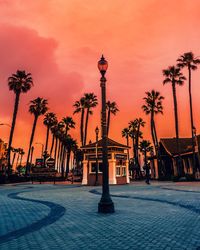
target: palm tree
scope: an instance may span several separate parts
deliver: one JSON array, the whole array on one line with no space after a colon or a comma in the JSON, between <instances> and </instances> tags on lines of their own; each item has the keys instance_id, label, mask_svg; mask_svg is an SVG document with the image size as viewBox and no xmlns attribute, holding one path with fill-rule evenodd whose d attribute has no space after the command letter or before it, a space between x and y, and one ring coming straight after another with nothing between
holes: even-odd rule
<instances>
[{"instance_id":1,"label":"palm tree","mask_svg":"<svg viewBox=\"0 0 200 250\"><path fill-rule=\"evenodd\" d=\"M13 156L12 163L11 167L13 168L16 156L16 155L18 152L18 148L12 148L12 152L14 153Z\"/></svg>"},{"instance_id":2,"label":"palm tree","mask_svg":"<svg viewBox=\"0 0 200 250\"><path fill-rule=\"evenodd\" d=\"M195 154L195 149L194 132L195 128L193 118L193 113L192 100L191 83L191 71L197 69L197 65L200 64L200 59L196 58L192 52L186 52L177 59L178 63L178 67L183 68L187 68L188 70L189 91L189 95L190 111L191 129L192 141L193 160L193 170L194 172L196 167Z\"/></svg>"},{"instance_id":3,"label":"palm tree","mask_svg":"<svg viewBox=\"0 0 200 250\"><path fill-rule=\"evenodd\" d=\"M51 127L52 139L51 147L50 152L50 157L52 157L52 154L54 146L55 139L57 130L58 130L58 120L57 123L53 126Z\"/></svg>"},{"instance_id":4,"label":"palm tree","mask_svg":"<svg viewBox=\"0 0 200 250\"><path fill-rule=\"evenodd\" d=\"M142 106L143 111L148 115L150 115L150 117L151 133L155 151L156 153L158 165L158 172L159 177L160 177L162 169L160 157L158 141L155 124L155 119L154 121L155 115L160 113L163 114L163 109L162 102L164 98L164 97L160 95L160 92L153 90L150 92L146 92L146 97L142 98L145 100L145 105Z\"/></svg>"},{"instance_id":5,"label":"palm tree","mask_svg":"<svg viewBox=\"0 0 200 250\"><path fill-rule=\"evenodd\" d=\"M85 99L83 96L78 102L77 100L73 106L74 108L75 106L75 110L73 114L80 113L81 113L80 131L81 143L82 147L84 144L84 122L85 106Z\"/></svg>"},{"instance_id":6,"label":"palm tree","mask_svg":"<svg viewBox=\"0 0 200 250\"><path fill-rule=\"evenodd\" d=\"M117 106L116 102L112 102L108 101L106 104L106 109L108 110L107 119L107 137L109 133L110 121L110 116L111 114L116 115L116 114L119 110Z\"/></svg>"},{"instance_id":7,"label":"palm tree","mask_svg":"<svg viewBox=\"0 0 200 250\"><path fill-rule=\"evenodd\" d=\"M175 126L176 136L176 144L178 155L180 155L179 142L179 135L178 111L177 104L176 89L176 85L182 86L184 82L186 79L180 71L180 68L173 66L169 66L168 69L163 70L163 75L165 78L163 82L164 85L168 83L171 83L172 85L172 89L174 105Z\"/></svg>"},{"instance_id":8,"label":"palm tree","mask_svg":"<svg viewBox=\"0 0 200 250\"><path fill-rule=\"evenodd\" d=\"M67 135L69 130L72 128L75 128L75 123L72 117L66 116L68 117L63 117L62 121L65 126L65 134Z\"/></svg>"},{"instance_id":9,"label":"palm tree","mask_svg":"<svg viewBox=\"0 0 200 250\"><path fill-rule=\"evenodd\" d=\"M146 166L147 164L147 153L152 151L153 150L153 146L152 148L150 141L146 140L142 140L139 145L139 149L142 153L144 156L144 162Z\"/></svg>"},{"instance_id":10,"label":"palm tree","mask_svg":"<svg viewBox=\"0 0 200 250\"><path fill-rule=\"evenodd\" d=\"M9 139L8 150L8 155L7 153L8 159L8 175L10 172L11 163L10 160L10 154L12 143L12 142L14 131L16 120L19 105L20 97L21 93L26 93L30 90L33 85L32 76L31 78L31 73L26 73L25 71L17 70L17 72L10 77L8 78L8 82L9 90L13 91L15 94L15 103L14 107L12 123Z\"/></svg>"},{"instance_id":11,"label":"palm tree","mask_svg":"<svg viewBox=\"0 0 200 250\"><path fill-rule=\"evenodd\" d=\"M56 166L59 170L60 164L59 166L60 162L60 156L62 143L61 140L64 133L63 128L64 130L64 125L62 121L58 123L58 125L57 129L55 133L56 142L55 146L54 157L56 164Z\"/></svg>"},{"instance_id":12,"label":"palm tree","mask_svg":"<svg viewBox=\"0 0 200 250\"><path fill-rule=\"evenodd\" d=\"M154 117L155 119L155 115L160 113L163 114L163 110L162 101L164 98L164 97L160 95L160 92L153 90L150 92L144 92L146 93L146 97L142 98L145 100L145 105L142 106L143 111L147 114L145 115L150 115L151 133L154 146L155 150L156 153L158 149L158 142Z\"/></svg>"},{"instance_id":13,"label":"palm tree","mask_svg":"<svg viewBox=\"0 0 200 250\"><path fill-rule=\"evenodd\" d=\"M135 118L135 123L137 127L136 140L135 147L136 145L136 155L135 160L136 158L136 164L140 165L139 164L138 154L139 144L139 138L141 138L141 134L142 136L140 129L142 127L144 127L145 123L142 118L137 118L136 120Z\"/></svg>"},{"instance_id":14,"label":"palm tree","mask_svg":"<svg viewBox=\"0 0 200 250\"><path fill-rule=\"evenodd\" d=\"M18 155L17 155L16 168L17 168L20 156L21 152L23 149L22 148L18 148L18 152L17 150Z\"/></svg>"},{"instance_id":15,"label":"palm tree","mask_svg":"<svg viewBox=\"0 0 200 250\"><path fill-rule=\"evenodd\" d=\"M73 149L77 147L77 143L76 140L74 140L71 136L67 135L64 140L64 144L67 150L67 154L66 165L66 178L69 172L69 165L70 161L71 153L73 150Z\"/></svg>"},{"instance_id":16,"label":"palm tree","mask_svg":"<svg viewBox=\"0 0 200 250\"><path fill-rule=\"evenodd\" d=\"M46 127L47 126L46 142L45 147L45 152L47 152L48 146L49 130L50 132L51 127L55 125L57 123L57 119L55 113L51 112L47 113L46 112L43 122Z\"/></svg>"},{"instance_id":17,"label":"palm tree","mask_svg":"<svg viewBox=\"0 0 200 250\"><path fill-rule=\"evenodd\" d=\"M122 131L122 137L125 137L127 141L127 147L129 147L129 128L124 128ZM127 149L128 157L128 162L129 160L129 148Z\"/></svg>"},{"instance_id":18,"label":"palm tree","mask_svg":"<svg viewBox=\"0 0 200 250\"><path fill-rule=\"evenodd\" d=\"M30 102L29 111L30 113L34 115L34 121L32 129L32 131L30 139L28 154L27 158L26 167L26 175L28 170L29 160L30 154L33 141L36 127L39 116L43 115L47 112L48 108L47 107L48 103L47 100L40 97L38 97Z\"/></svg>"},{"instance_id":19,"label":"palm tree","mask_svg":"<svg viewBox=\"0 0 200 250\"><path fill-rule=\"evenodd\" d=\"M22 160L25 153L23 149L22 149L20 153L21 157L20 158L20 167L22 164Z\"/></svg>"},{"instance_id":20,"label":"palm tree","mask_svg":"<svg viewBox=\"0 0 200 250\"><path fill-rule=\"evenodd\" d=\"M147 152L151 152L153 150L153 146L152 148L150 141L144 140L142 140L139 145L139 148L142 153L144 156L144 166L146 170L146 183L149 184L149 167L147 163Z\"/></svg>"},{"instance_id":21,"label":"palm tree","mask_svg":"<svg viewBox=\"0 0 200 250\"><path fill-rule=\"evenodd\" d=\"M93 93L86 93L84 94L85 104L86 114L85 127L84 142L84 146L86 145L87 139L87 135L88 125L89 115L92 115L94 111L90 110L98 105L97 96Z\"/></svg>"}]
</instances>

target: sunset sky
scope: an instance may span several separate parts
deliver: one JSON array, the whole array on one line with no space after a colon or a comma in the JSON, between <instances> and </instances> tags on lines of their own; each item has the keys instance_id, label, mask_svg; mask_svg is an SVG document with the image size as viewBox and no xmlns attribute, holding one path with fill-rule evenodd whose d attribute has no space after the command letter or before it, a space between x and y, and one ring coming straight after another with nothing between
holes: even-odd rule
<instances>
[{"instance_id":1,"label":"sunset sky","mask_svg":"<svg viewBox=\"0 0 200 250\"><path fill-rule=\"evenodd\" d=\"M164 115L159 115L156 119L157 132L159 137L175 137L172 90L170 85L163 86L162 70L176 63L176 59L185 52L193 51L196 56L200 56L200 0L125 0L109 0L105 1L93 0L0 0L0 119L0 123L11 123L14 103L14 94L8 90L7 78L18 69L23 69L33 74L34 86L26 95L22 93L13 142L13 147L22 147L26 149L29 142L33 120L33 116L28 113L29 101L39 96L48 99L49 105L49 111L55 112L60 120L64 116L73 116L73 103L77 100L86 92L93 92L98 96L100 104L100 86L99 81L100 75L97 67L97 63L103 53L109 64L107 75L107 98L111 101L116 101L120 110L116 117L112 117L110 135L112 139L125 143L125 139L121 139L121 130L126 127L129 121L141 116L147 123L143 130L145 139L151 139L149 123L149 118L142 112L141 108L145 91L149 91L153 89L160 91L165 98L164 103ZM188 85L187 80L183 86L177 88L180 129L180 136L185 137L190 135L189 103L188 94ZM200 67L192 76L193 80L192 85L195 127L200 134L200 93L199 89L200 79ZM89 132L88 139L94 141L95 135L94 129L100 120L100 105L95 110L89 121ZM43 117L40 118L35 137L35 142L45 142L46 129L42 123ZM9 127L0 125L0 136L3 140L8 141ZM79 141L79 114L74 116L78 128L70 133ZM35 157L39 156L40 146L35 144ZM187 76L187 71L183 73Z\"/></svg>"}]
</instances>

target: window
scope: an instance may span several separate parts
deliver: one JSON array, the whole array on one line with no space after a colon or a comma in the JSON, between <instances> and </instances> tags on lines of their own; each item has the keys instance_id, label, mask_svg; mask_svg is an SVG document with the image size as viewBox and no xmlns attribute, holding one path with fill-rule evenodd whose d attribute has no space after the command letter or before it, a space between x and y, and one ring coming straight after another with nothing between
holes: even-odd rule
<instances>
[{"instance_id":1,"label":"window","mask_svg":"<svg viewBox=\"0 0 200 250\"><path fill-rule=\"evenodd\" d=\"M94 173L96 172L96 163L92 162L91 165L91 172Z\"/></svg>"},{"instance_id":2,"label":"window","mask_svg":"<svg viewBox=\"0 0 200 250\"><path fill-rule=\"evenodd\" d=\"M92 162L91 165L91 173L96 173L96 162ZM103 164L100 162L98 162L98 172L102 173L100 172L102 172Z\"/></svg>"},{"instance_id":3,"label":"window","mask_svg":"<svg viewBox=\"0 0 200 250\"><path fill-rule=\"evenodd\" d=\"M120 170L120 166L116 166L116 176L120 176L121 175Z\"/></svg>"},{"instance_id":4,"label":"window","mask_svg":"<svg viewBox=\"0 0 200 250\"><path fill-rule=\"evenodd\" d=\"M122 176L126 176L126 167L122 167Z\"/></svg>"}]
</instances>

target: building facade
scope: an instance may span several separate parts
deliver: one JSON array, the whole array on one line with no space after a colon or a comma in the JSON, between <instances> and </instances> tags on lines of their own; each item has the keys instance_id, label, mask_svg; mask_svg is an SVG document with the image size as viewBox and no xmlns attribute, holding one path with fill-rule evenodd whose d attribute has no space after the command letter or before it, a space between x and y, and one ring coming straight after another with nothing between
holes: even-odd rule
<instances>
[{"instance_id":1,"label":"building facade","mask_svg":"<svg viewBox=\"0 0 200 250\"><path fill-rule=\"evenodd\" d=\"M129 177L128 155L127 150L130 148L126 146L108 138L107 141L108 150L109 180L109 184L126 184L130 182ZM96 167L98 164L98 183L102 185L102 140L100 140L96 143L92 143L82 147L83 153L83 174L82 185L95 185L96 179Z\"/></svg>"}]
</instances>

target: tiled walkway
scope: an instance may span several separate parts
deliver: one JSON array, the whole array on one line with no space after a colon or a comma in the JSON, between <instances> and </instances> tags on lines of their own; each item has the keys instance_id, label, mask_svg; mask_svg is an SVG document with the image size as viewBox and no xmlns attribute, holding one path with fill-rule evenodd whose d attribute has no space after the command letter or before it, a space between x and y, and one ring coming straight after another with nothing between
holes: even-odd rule
<instances>
[{"instance_id":1,"label":"tiled walkway","mask_svg":"<svg viewBox=\"0 0 200 250\"><path fill-rule=\"evenodd\" d=\"M100 199L101 187L83 187L76 185L53 185L49 184L33 185L29 184L21 185L0 186L0 249L16 249L20 250L35 249L62 249L77 250L81 249L90 250L101 250L149 249L164 250L200 249L200 185L197 183L153 183L149 186L142 183L137 183L129 185L111 187L112 198L115 204L116 213L112 214L97 214L97 206Z\"/></svg>"}]
</instances>

